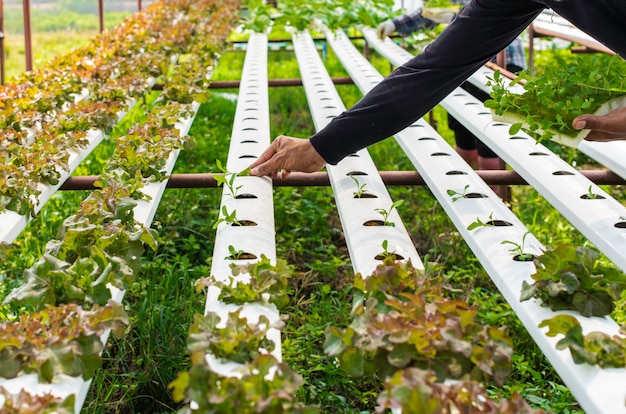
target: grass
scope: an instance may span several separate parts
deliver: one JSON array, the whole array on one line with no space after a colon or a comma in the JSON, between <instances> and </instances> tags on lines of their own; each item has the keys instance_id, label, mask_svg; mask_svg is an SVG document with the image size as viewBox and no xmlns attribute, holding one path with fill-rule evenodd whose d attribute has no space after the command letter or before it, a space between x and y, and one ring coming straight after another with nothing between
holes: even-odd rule
<instances>
[{"instance_id":1,"label":"grass","mask_svg":"<svg viewBox=\"0 0 626 414\"><path fill-rule=\"evenodd\" d=\"M110 338L103 355L104 365L94 378L83 413L129 413L174 412L177 408L166 387L189 363L186 351L186 335L194 313L203 313L205 298L194 291L193 284L197 278L208 275L213 249L213 223L217 220L221 189L169 189L165 193L152 226L160 232L160 247L146 255L140 277L127 293L124 302L132 321L122 339ZM380 378L350 378L323 352L324 330L328 325L345 326L352 302L352 271L330 188L298 188L280 187L274 189L277 255L294 266L297 277L292 278L292 302L283 313L289 317L283 333L283 359L305 379L297 397L309 404L317 404L327 413L350 413L373 412L380 384ZM428 189L423 187L393 187L389 189L393 200L406 200L399 210L421 256L438 264L442 276L457 289L453 293L479 309L478 317L485 323L507 325L516 341L513 375L505 387L489 386L490 393L498 399L519 391L531 404L559 413L582 413L579 406L532 340ZM231 96L236 90L214 91L209 102L202 105L190 132L195 139L195 149L180 154L174 173L217 171L215 159L226 160L236 103ZM17 250L1 272L0 296L19 281L21 271L41 256L47 239L54 237L61 222L87 194L83 192L63 192L56 195L16 242ZM544 244L564 241L581 244L588 242L530 187L513 187L512 209ZM306 138L314 131L302 87L270 88L271 137L282 133ZM410 170L412 166L393 140L387 140L368 148L379 170ZM270 52L270 78L300 77L291 51ZM222 56L214 76L216 80L237 79L240 75L244 54L230 51ZM114 145L109 141L93 152L78 174L96 174ZM339 86L338 90L348 108L361 96L355 86ZM436 108L434 116L441 134L450 139L444 110ZM346 75L330 51L325 62L332 77ZM390 65L374 56L376 66L387 73ZM624 201L623 189L617 187L610 190ZM141 108L127 116L130 121L141 116Z\"/></svg>"}]
</instances>

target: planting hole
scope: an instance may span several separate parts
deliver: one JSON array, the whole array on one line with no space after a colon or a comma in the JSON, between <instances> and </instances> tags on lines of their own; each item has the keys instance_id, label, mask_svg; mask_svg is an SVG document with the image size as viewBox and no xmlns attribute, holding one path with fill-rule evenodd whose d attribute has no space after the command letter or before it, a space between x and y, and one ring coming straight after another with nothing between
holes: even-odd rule
<instances>
[{"instance_id":1,"label":"planting hole","mask_svg":"<svg viewBox=\"0 0 626 414\"><path fill-rule=\"evenodd\" d=\"M601 195L597 194L591 194L587 193L580 196L581 199L586 199L590 200L597 199L605 199L605 197Z\"/></svg>"},{"instance_id":2,"label":"planting hole","mask_svg":"<svg viewBox=\"0 0 626 414\"><path fill-rule=\"evenodd\" d=\"M553 172L553 175L558 176L569 176L574 175L574 173L566 171L557 171Z\"/></svg>"},{"instance_id":3,"label":"planting hole","mask_svg":"<svg viewBox=\"0 0 626 414\"><path fill-rule=\"evenodd\" d=\"M346 174L348 176L367 176L368 174L364 172L360 171L353 171Z\"/></svg>"},{"instance_id":4,"label":"planting hole","mask_svg":"<svg viewBox=\"0 0 626 414\"><path fill-rule=\"evenodd\" d=\"M240 158L238 159L255 159L258 157L254 155L242 155L238 157Z\"/></svg>"},{"instance_id":5,"label":"planting hole","mask_svg":"<svg viewBox=\"0 0 626 414\"><path fill-rule=\"evenodd\" d=\"M434 152L436 153L432 153L431 156L451 156L451 154L443 152Z\"/></svg>"},{"instance_id":6,"label":"planting hole","mask_svg":"<svg viewBox=\"0 0 626 414\"><path fill-rule=\"evenodd\" d=\"M255 196L257 195L246 193L238 195L234 198L239 199L256 199L259 197Z\"/></svg>"},{"instance_id":7,"label":"planting hole","mask_svg":"<svg viewBox=\"0 0 626 414\"><path fill-rule=\"evenodd\" d=\"M432 137L422 137L417 140L422 141L433 141L437 139L433 137Z\"/></svg>"},{"instance_id":8,"label":"planting hole","mask_svg":"<svg viewBox=\"0 0 626 414\"><path fill-rule=\"evenodd\" d=\"M471 192L464 195L464 198L488 198L488 196L484 194L480 193Z\"/></svg>"},{"instance_id":9,"label":"planting hole","mask_svg":"<svg viewBox=\"0 0 626 414\"><path fill-rule=\"evenodd\" d=\"M242 122L247 121L256 121L259 119L256 117L247 117L242 120Z\"/></svg>"},{"instance_id":10,"label":"planting hole","mask_svg":"<svg viewBox=\"0 0 626 414\"><path fill-rule=\"evenodd\" d=\"M467 175L467 173L462 171L456 170L452 170L447 172L446 171L446 175Z\"/></svg>"},{"instance_id":11,"label":"planting hole","mask_svg":"<svg viewBox=\"0 0 626 414\"><path fill-rule=\"evenodd\" d=\"M539 152L532 152L528 155L533 156L548 156L548 154L547 153Z\"/></svg>"},{"instance_id":12,"label":"planting hole","mask_svg":"<svg viewBox=\"0 0 626 414\"><path fill-rule=\"evenodd\" d=\"M495 122L497 123L493 123L492 126L499 127L507 127L507 128L511 126L508 124L503 123L499 122Z\"/></svg>"},{"instance_id":13,"label":"planting hole","mask_svg":"<svg viewBox=\"0 0 626 414\"><path fill-rule=\"evenodd\" d=\"M374 257L375 259L376 260L383 261L386 257L393 256L394 260L404 260L404 257L396 253L384 254L380 253L382 254L378 254Z\"/></svg>"},{"instance_id":14,"label":"planting hole","mask_svg":"<svg viewBox=\"0 0 626 414\"><path fill-rule=\"evenodd\" d=\"M350 154L349 153L348 157L360 157L358 154L354 153Z\"/></svg>"},{"instance_id":15,"label":"planting hole","mask_svg":"<svg viewBox=\"0 0 626 414\"><path fill-rule=\"evenodd\" d=\"M508 139L515 140L525 140L529 139L526 137L520 136L514 135L516 136L512 136Z\"/></svg>"},{"instance_id":16,"label":"planting hole","mask_svg":"<svg viewBox=\"0 0 626 414\"><path fill-rule=\"evenodd\" d=\"M414 124L409 126L411 128L423 128L424 126L420 124Z\"/></svg>"},{"instance_id":17,"label":"planting hole","mask_svg":"<svg viewBox=\"0 0 626 414\"><path fill-rule=\"evenodd\" d=\"M252 143L258 143L258 141L252 140L244 140L240 142L241 144Z\"/></svg>"},{"instance_id":18,"label":"planting hole","mask_svg":"<svg viewBox=\"0 0 626 414\"><path fill-rule=\"evenodd\" d=\"M253 221L249 220L239 220L239 221L238 225L237 223L230 224L233 226L239 227L242 226L248 227L248 226L252 227L253 226L257 226L257 223Z\"/></svg>"},{"instance_id":19,"label":"planting hole","mask_svg":"<svg viewBox=\"0 0 626 414\"><path fill-rule=\"evenodd\" d=\"M251 253L245 252L235 255L230 254L232 255L227 256L226 260L252 260L257 259L257 256Z\"/></svg>"},{"instance_id":20,"label":"planting hole","mask_svg":"<svg viewBox=\"0 0 626 414\"><path fill-rule=\"evenodd\" d=\"M501 227L512 226L512 223L502 220L497 219L495 220L490 220L485 223L485 224L490 226Z\"/></svg>"},{"instance_id":21,"label":"planting hole","mask_svg":"<svg viewBox=\"0 0 626 414\"><path fill-rule=\"evenodd\" d=\"M373 194L365 192L366 193L362 193L360 196L356 194L355 193L354 198L360 199L364 199L369 198L369 199L378 198L375 194Z\"/></svg>"},{"instance_id":22,"label":"planting hole","mask_svg":"<svg viewBox=\"0 0 626 414\"><path fill-rule=\"evenodd\" d=\"M620 221L622 222L617 222L614 226L614 227L619 228L626 229L626 221Z\"/></svg>"},{"instance_id":23,"label":"planting hole","mask_svg":"<svg viewBox=\"0 0 626 414\"><path fill-rule=\"evenodd\" d=\"M384 221L380 220L369 220L365 222L362 224L365 226L385 226Z\"/></svg>"},{"instance_id":24,"label":"planting hole","mask_svg":"<svg viewBox=\"0 0 626 414\"><path fill-rule=\"evenodd\" d=\"M243 128L242 131L257 131L259 130L255 127L245 127L247 128Z\"/></svg>"},{"instance_id":25,"label":"planting hole","mask_svg":"<svg viewBox=\"0 0 626 414\"><path fill-rule=\"evenodd\" d=\"M524 262L529 262L534 260L535 258L535 256L531 254L518 254L513 257L514 262L515 261Z\"/></svg>"}]
</instances>

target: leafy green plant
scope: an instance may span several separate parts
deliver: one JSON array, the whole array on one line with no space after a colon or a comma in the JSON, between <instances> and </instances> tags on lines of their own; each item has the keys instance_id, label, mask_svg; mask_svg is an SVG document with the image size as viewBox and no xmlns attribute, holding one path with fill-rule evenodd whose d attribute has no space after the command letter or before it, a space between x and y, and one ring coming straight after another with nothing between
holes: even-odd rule
<instances>
[{"instance_id":1,"label":"leafy green plant","mask_svg":"<svg viewBox=\"0 0 626 414\"><path fill-rule=\"evenodd\" d=\"M17 394L13 394L8 391L4 387L0 386L0 401L4 401L0 406L0 410L5 414L20 414L37 413L50 414L54 413L63 414L70 414L74 413L75 400L75 396L71 395L64 399L55 396L51 394L33 394L23 391Z\"/></svg>"},{"instance_id":2,"label":"leafy green plant","mask_svg":"<svg viewBox=\"0 0 626 414\"><path fill-rule=\"evenodd\" d=\"M587 247L563 244L548 250L535 259L537 271L531 276L535 282L531 285L524 281L522 285L522 292L520 300L524 301L534 297L540 299L544 305L548 306L553 310L576 310L584 316L602 316L609 315L615 307L615 301L620 300L621 295L626 287L626 275L614 268L603 264L598 253Z\"/></svg>"},{"instance_id":3,"label":"leafy green plant","mask_svg":"<svg viewBox=\"0 0 626 414\"><path fill-rule=\"evenodd\" d=\"M394 202L390 205L390 209L378 208L374 210L379 213L382 216L383 220L383 225L387 226L391 226L394 227L395 223L389 221L389 217L391 214L394 208L396 208L396 209L404 204L404 200L398 200Z\"/></svg>"},{"instance_id":4,"label":"leafy green plant","mask_svg":"<svg viewBox=\"0 0 626 414\"><path fill-rule=\"evenodd\" d=\"M286 262L279 260L276 265L272 265L267 257L263 255L258 262L242 265L231 265L232 273L232 277L224 282L218 280L213 276L201 278L196 282L196 289L199 291L209 286L217 286L221 291L218 299L226 303L234 303L239 305L250 302L260 301L264 301L265 294L268 294L270 303L274 303L279 310L290 302L287 289L288 284L288 280L292 275L292 269L288 266ZM250 283L241 283L236 281L234 277L247 272L250 276Z\"/></svg>"},{"instance_id":5,"label":"leafy green plant","mask_svg":"<svg viewBox=\"0 0 626 414\"><path fill-rule=\"evenodd\" d=\"M480 383L473 381L463 381L448 383L437 382L437 373L416 368L409 368L399 371L385 380L385 388L378 400L378 413L385 409L400 409L404 412L413 412L423 414L433 414L459 412L464 413L493 413L512 414L521 413L536 414L545 413L545 410L534 410L528 404L518 393L514 393L510 399L502 399L495 401L489 397L486 387Z\"/></svg>"},{"instance_id":6,"label":"leafy green plant","mask_svg":"<svg viewBox=\"0 0 626 414\"><path fill-rule=\"evenodd\" d=\"M519 95L511 92L506 85L504 77L497 71L487 84L492 87L491 99L485 102L485 106L492 109L495 115L512 124L509 133L513 135L522 130L535 138L540 142L560 135L572 138L579 137L587 133L572 129L571 124L574 118L585 113L594 113L600 109L603 104L626 95L626 89L623 78L620 74L624 71L625 64L619 57L599 54L590 59L580 58L573 62L557 56L555 65L546 66L540 75L534 76L528 72L524 72L512 82L513 85L523 80L524 93Z\"/></svg>"},{"instance_id":7,"label":"leafy green plant","mask_svg":"<svg viewBox=\"0 0 626 414\"><path fill-rule=\"evenodd\" d=\"M284 413L311 414L320 412L314 407L306 407L299 403L294 396L302 381L301 377L284 363L277 361L275 357L268 354L260 355L236 371L238 375L231 377L223 376L211 369L206 360L204 354L201 350L197 350L192 353L192 365L189 371L181 373L169 385L175 401L184 403L188 406L181 411L187 413L220 413L224 414L235 413L249 414L258 413ZM193 401L194 409L190 406Z\"/></svg>"},{"instance_id":8,"label":"leafy green plant","mask_svg":"<svg viewBox=\"0 0 626 414\"><path fill-rule=\"evenodd\" d=\"M187 343L189 351L201 350L209 352L218 358L239 363L244 363L255 358L262 352L268 353L273 351L275 347L274 342L266 337L267 332L271 325L267 317L262 314L256 323L250 323L246 318L241 316L239 310L229 313L224 325L220 325L221 318L216 313L210 312L205 315L194 314L194 321L190 329ZM280 329L282 322L273 327Z\"/></svg>"},{"instance_id":9,"label":"leafy green plant","mask_svg":"<svg viewBox=\"0 0 626 414\"><path fill-rule=\"evenodd\" d=\"M557 342L556 348L560 350L565 349L569 349L575 363L580 364L598 365L601 367L607 367L622 368L626 367L626 329L624 326L620 331L620 335L611 336L602 332L593 332L583 335L582 329L580 323L574 316L570 315L562 314L547 320L542 321L539 327L549 327L548 332L545 334L552 337L559 335L565 336Z\"/></svg>"},{"instance_id":10,"label":"leafy green plant","mask_svg":"<svg viewBox=\"0 0 626 414\"><path fill-rule=\"evenodd\" d=\"M498 383L503 383L510 372L510 359L512 352L512 342L504 329L482 326L473 319L477 311L462 301L446 299L442 295L441 281L419 273L410 263L396 262L391 258L386 258L373 274L364 279L361 275L357 275L354 286L360 292L352 312L352 323L345 329L329 326L326 331L325 352L329 355L338 357L340 365L348 374L358 377L375 373L384 376L390 376L400 369L411 367L434 370L439 381L449 378L457 379L466 377L480 379L490 375Z\"/></svg>"}]
</instances>

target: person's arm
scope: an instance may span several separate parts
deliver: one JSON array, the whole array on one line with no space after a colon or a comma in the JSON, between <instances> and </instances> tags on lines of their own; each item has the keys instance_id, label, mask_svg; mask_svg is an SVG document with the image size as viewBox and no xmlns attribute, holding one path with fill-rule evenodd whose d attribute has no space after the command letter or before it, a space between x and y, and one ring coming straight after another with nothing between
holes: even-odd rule
<instances>
[{"instance_id":1,"label":"person's arm","mask_svg":"<svg viewBox=\"0 0 626 414\"><path fill-rule=\"evenodd\" d=\"M540 2L532 0L471 0L459 13L457 17L426 50L397 69L371 91L353 107L332 120L327 126L309 139L317 154L329 163L335 164L348 155L392 135L406 127L425 114L494 55L511 43L516 36L527 27L548 3L554 10L622 55L626 57L626 24L626 2L605 0L595 2L592 8L587 0L570 0L566 2L547 0ZM290 171L302 171L310 166L310 161L303 157L303 152L292 150L284 152L279 151L272 157L257 165L264 175L284 168Z\"/></svg>"},{"instance_id":2,"label":"person's arm","mask_svg":"<svg viewBox=\"0 0 626 414\"><path fill-rule=\"evenodd\" d=\"M626 140L626 107L622 107L614 110L603 116L586 115L582 115L574 119L572 123L573 128L578 130L587 129L591 130L584 140L606 142L604 141Z\"/></svg>"}]
</instances>

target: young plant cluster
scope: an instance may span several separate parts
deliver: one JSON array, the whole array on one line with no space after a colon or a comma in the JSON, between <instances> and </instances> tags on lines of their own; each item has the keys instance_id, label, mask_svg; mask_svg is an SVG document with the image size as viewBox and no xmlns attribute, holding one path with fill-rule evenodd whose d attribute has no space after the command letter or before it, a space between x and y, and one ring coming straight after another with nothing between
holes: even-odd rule
<instances>
[{"instance_id":1,"label":"young plant cluster","mask_svg":"<svg viewBox=\"0 0 626 414\"><path fill-rule=\"evenodd\" d=\"M145 247L156 248L156 234L134 219L134 209L138 200L147 198L140 189L166 178L161 170L171 154L188 146L189 139L181 136L176 123L194 113L190 103L202 98L198 88L208 86L207 68L212 66L237 14L239 4L236 0L216 6L213 0L198 1L159 2L122 24L118 30L97 38L89 48L76 54L97 59L98 65L91 68L88 89L93 92L90 96L116 96L116 101L127 102L146 81L147 73L137 71L137 67L151 67L154 75L172 72L164 91L177 90L175 94L163 92L142 124L131 128L126 136L119 138L116 149L95 184L97 188L81 205L77 213L66 220L59 233L59 239L50 241L42 258L24 273L26 283L12 291L4 300L16 313L3 316L0 341L1 376L11 378L23 373L36 372L41 381L52 381L60 373L90 379L101 364L102 336L107 329L120 335L127 320L121 304L111 300L110 285L124 291L136 277ZM173 54L184 54L197 63L171 68L162 66ZM53 146L31 147L27 151L40 151L39 162L57 149ZM28 88L57 89L45 83L36 87L27 82L9 87L18 92ZM60 114L48 107L35 107L47 111L41 118L46 120ZM15 114L24 98L17 98L11 107ZM11 166L24 162L10 157ZM52 73L56 67L51 66L40 73ZM13 142L6 147L12 150L20 146ZM81 72L72 76L82 78ZM23 123L15 121L13 127Z\"/></svg>"},{"instance_id":2,"label":"young plant cluster","mask_svg":"<svg viewBox=\"0 0 626 414\"><path fill-rule=\"evenodd\" d=\"M579 57L574 61L559 56L556 63L545 67L543 73L536 75L529 72L524 72L510 84L514 85L524 80L524 94L516 94L510 91L505 82L505 78L497 71L487 84L492 87L491 99L485 102L486 107L491 108L496 117L512 123L509 133L513 135L522 130L541 142L552 138L559 134L570 137L577 137L581 131L573 129L571 125L574 118L580 115L597 111L606 102L626 95L626 87L623 76L626 65L622 59L617 56L599 54L590 59Z\"/></svg>"},{"instance_id":3,"label":"young plant cluster","mask_svg":"<svg viewBox=\"0 0 626 414\"><path fill-rule=\"evenodd\" d=\"M353 26L365 25L375 27L381 22L394 16L393 10L394 2L390 0L361 0L357 1L349 0L315 0L311 1L297 0L288 0L280 1L277 8L261 0L247 0L248 15L243 24L244 28L259 32L265 32L273 25L291 27L299 31L307 29L315 29L316 22L318 21L331 30L343 29Z\"/></svg>"},{"instance_id":4,"label":"young plant cluster","mask_svg":"<svg viewBox=\"0 0 626 414\"><path fill-rule=\"evenodd\" d=\"M531 285L524 281L522 287L521 302L535 297L553 310L574 310L586 317L596 316L603 317L611 314L626 288L626 275L614 267L603 265L597 252L587 247L562 244L545 252L535 260L537 272L530 276L536 281ZM581 326L576 317L569 315L559 315L541 322L540 327L548 327L547 336L565 335L556 345L557 349L569 349L575 363L585 363L602 367L626 367L626 327L622 327L620 335L611 336L601 332L594 332L584 335Z\"/></svg>"},{"instance_id":5,"label":"young plant cluster","mask_svg":"<svg viewBox=\"0 0 626 414\"><path fill-rule=\"evenodd\" d=\"M385 390L379 397L379 413L388 408L400 408L409 412L452 412L456 409L462 412L496 412L487 410L477 411L477 401L484 401L484 408L493 404L476 382L490 378L503 385L511 371L512 341L505 328L483 326L475 321L476 310L463 301L444 298L441 280L418 271L408 262L395 261L390 256L367 278L357 275L355 281L355 302L352 313L352 322L347 328L327 327L324 348L326 353L337 358L342 370L355 377L377 374L386 379ZM516 395L514 403L502 403L503 412L517 412L513 407L528 406ZM481 391L481 396L475 398L461 397L468 390ZM462 381L458 387L440 384L449 379Z\"/></svg>"},{"instance_id":6,"label":"young plant cluster","mask_svg":"<svg viewBox=\"0 0 626 414\"><path fill-rule=\"evenodd\" d=\"M74 414L74 397L73 395L63 399L56 397L51 394L37 395L33 395L25 391L18 394L9 393L6 389L0 386L0 412L7 414L36 414L40 413L45 414Z\"/></svg>"},{"instance_id":7,"label":"young plant cluster","mask_svg":"<svg viewBox=\"0 0 626 414\"><path fill-rule=\"evenodd\" d=\"M294 371L271 354L277 344L267 338L268 328L282 328L282 320L272 326L268 318L261 315L255 324L241 315L242 306L255 302L274 303L279 310L288 304L287 281L293 271L281 260L274 267L264 255L259 262L245 265L231 265L233 272L230 284L219 283L213 278L199 280L196 287L200 290L214 284L223 290L219 299L227 303L235 303L241 306L229 314L226 321L222 322L217 314L210 312L205 315L195 315L193 324L190 330L187 343L191 356L192 366L188 371L180 373L170 386L175 401L184 401L186 405L180 412L191 413L318 413L318 408L302 406L294 397L303 379ZM234 362L239 364L230 376L219 372L209 362L206 354L225 362ZM249 274L251 283L238 283L233 280L241 273Z\"/></svg>"}]
</instances>

